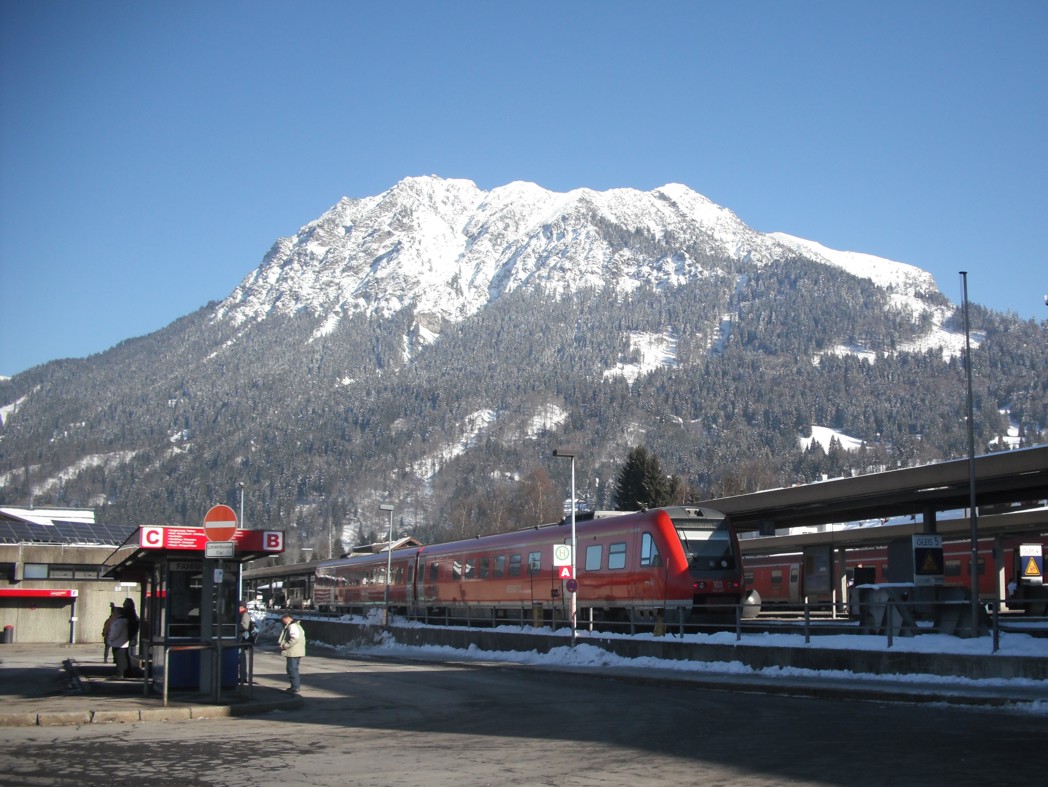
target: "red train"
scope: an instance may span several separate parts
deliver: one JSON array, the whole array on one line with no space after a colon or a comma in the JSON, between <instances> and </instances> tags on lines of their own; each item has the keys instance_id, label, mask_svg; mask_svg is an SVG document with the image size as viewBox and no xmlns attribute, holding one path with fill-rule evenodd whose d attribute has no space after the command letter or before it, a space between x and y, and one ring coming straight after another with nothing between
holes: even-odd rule
<instances>
[{"instance_id":1,"label":"red train","mask_svg":"<svg viewBox=\"0 0 1048 787\"><path fill-rule=\"evenodd\" d=\"M804 552L744 557L745 582L751 604L760 607L801 607L807 597L811 602L831 600L825 587L837 587L830 579L839 576L837 555L827 558L827 547ZM1041 576L1044 548L1048 541L1044 536L1002 538L1000 561L994 559L995 540L990 538L977 541L977 581L980 598L986 601L1000 600L999 577L993 567L999 565L1004 569L1004 599L1010 607L1021 608L1030 614L1044 615L1048 588ZM845 569L848 584L872 584L894 581L888 572L889 551L887 547L849 548L845 555ZM971 545L969 541L943 542L943 581L946 586L971 587Z\"/></svg>"},{"instance_id":2,"label":"red train","mask_svg":"<svg viewBox=\"0 0 1048 787\"><path fill-rule=\"evenodd\" d=\"M313 603L316 609L360 613L389 604L391 611L420 618L519 621L523 619L569 622L569 581L554 564L554 548L572 543L568 520L557 524L449 543L320 562L315 568ZM600 620L631 622L687 620L694 611L714 612L738 605L743 593L743 574L737 535L722 512L692 507L673 507L626 514L579 516L576 521L578 625Z\"/></svg>"}]
</instances>

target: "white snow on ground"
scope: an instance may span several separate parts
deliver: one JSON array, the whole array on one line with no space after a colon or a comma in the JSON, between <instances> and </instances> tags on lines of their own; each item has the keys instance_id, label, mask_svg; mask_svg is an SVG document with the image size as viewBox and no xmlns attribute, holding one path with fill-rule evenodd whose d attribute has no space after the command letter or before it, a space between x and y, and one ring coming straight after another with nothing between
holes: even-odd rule
<instances>
[{"instance_id":1,"label":"white snow on ground","mask_svg":"<svg viewBox=\"0 0 1048 787\"><path fill-rule=\"evenodd\" d=\"M990 450L1003 447L1010 450L1021 447L1020 426L1011 415L1010 409L1002 409L998 411L1008 418L1009 424L1006 435L1000 435L989 443Z\"/></svg>"},{"instance_id":2,"label":"white snow on ground","mask_svg":"<svg viewBox=\"0 0 1048 787\"><path fill-rule=\"evenodd\" d=\"M529 439L535 439L547 432L553 431L568 420L568 412L555 404L546 404L538 407L527 424L525 430L525 436Z\"/></svg>"},{"instance_id":3,"label":"white snow on ground","mask_svg":"<svg viewBox=\"0 0 1048 787\"><path fill-rule=\"evenodd\" d=\"M862 446L863 441L827 427L812 426L812 434L808 437L802 437L798 439L801 450L808 450L813 441L817 441L824 450L828 450L832 438L836 437L845 451L857 450Z\"/></svg>"},{"instance_id":4,"label":"white snow on ground","mask_svg":"<svg viewBox=\"0 0 1048 787\"><path fill-rule=\"evenodd\" d=\"M25 397L22 398L10 404L0 407L0 425L5 425L8 418L16 412L22 401L24 401Z\"/></svg>"},{"instance_id":5,"label":"white snow on ground","mask_svg":"<svg viewBox=\"0 0 1048 787\"><path fill-rule=\"evenodd\" d=\"M633 331L630 335L630 353L638 359L636 363L619 362L615 367L604 371L603 375L604 379L616 376L623 376L631 386L639 376L650 373L661 366L673 367L677 365L677 336L671 333L663 333L659 334Z\"/></svg>"},{"instance_id":6,"label":"white snow on ground","mask_svg":"<svg viewBox=\"0 0 1048 787\"><path fill-rule=\"evenodd\" d=\"M411 646L398 643L389 632L381 631L376 645L347 645L329 646L341 652L433 660L466 660L552 666L605 666L716 674L780 677L847 679L901 683L935 684L974 687L1045 687L1045 681L1019 678L980 679L923 674L874 674L782 667L755 669L737 661L709 662L661 659L648 657L628 658L616 655L586 642L589 632L578 630L576 648L566 644L544 653L536 651L486 651L472 645L465 649L442 646ZM665 635L673 641L733 646L737 645L807 649L821 648L843 650L888 650L887 637L882 635L845 634L841 635L812 635L808 644L802 634L745 634L739 641L731 631L707 634ZM911 637L894 636L891 651L989 656L993 654L992 637L963 638L950 635L929 633ZM1002 630L997 655L1048 657L1048 639ZM380 631L381 611L376 610L370 619L345 615L342 620L359 624L373 623ZM1021 707L1025 712L1048 716L1048 702L1033 701ZM563 635L566 643L570 640L570 629L528 628L531 633ZM602 638L656 639L654 634L620 635L601 633ZM493 630L521 632L518 626L503 626ZM408 627L421 624L397 619L397 626Z\"/></svg>"},{"instance_id":7,"label":"white snow on ground","mask_svg":"<svg viewBox=\"0 0 1048 787\"><path fill-rule=\"evenodd\" d=\"M474 446L485 429L493 423L497 417L494 411L486 409L477 411L467 416L459 426L459 437L455 440L448 443L412 465L411 470L416 477L425 480L430 479L438 472L441 467Z\"/></svg>"},{"instance_id":8,"label":"white snow on ground","mask_svg":"<svg viewBox=\"0 0 1048 787\"><path fill-rule=\"evenodd\" d=\"M106 454L94 454L86 456L60 471L55 475L32 485L33 498L43 496L75 478L82 472L90 468L101 467L110 469L131 461L136 456L136 451L119 451ZM22 470L13 471L0 475L0 487L4 486Z\"/></svg>"},{"instance_id":9,"label":"white snow on ground","mask_svg":"<svg viewBox=\"0 0 1048 787\"><path fill-rule=\"evenodd\" d=\"M948 307L923 307L909 296L893 295L891 301L897 306L901 305L915 314L921 313L922 307L931 317L932 325L926 333L912 341L899 344L895 350L881 347L879 351L886 355L893 356L903 352L922 354L930 350L940 350L943 363L948 363L952 358L963 357L966 343L963 332L951 331L943 327L951 313ZM853 355L872 363L876 362L879 350L860 344L854 343L837 345L824 353L817 353L813 359L813 364L817 366L825 355L843 356ZM977 349L985 340L985 332L970 332L969 339L972 350Z\"/></svg>"}]
</instances>

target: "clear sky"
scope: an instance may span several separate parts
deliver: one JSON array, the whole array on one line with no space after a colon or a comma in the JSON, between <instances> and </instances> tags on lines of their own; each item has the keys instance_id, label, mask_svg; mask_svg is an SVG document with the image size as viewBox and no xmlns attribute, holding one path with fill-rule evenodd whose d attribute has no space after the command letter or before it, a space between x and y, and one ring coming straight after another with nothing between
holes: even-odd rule
<instances>
[{"instance_id":1,"label":"clear sky","mask_svg":"<svg viewBox=\"0 0 1048 787\"><path fill-rule=\"evenodd\" d=\"M10 375L55 358L86 356L151 331L228 294L277 240L317 217L340 198L377 195L409 175L468 178L486 190L520 179L557 191L684 184L731 209L757 231L784 231L834 248L875 254L928 269L950 301L961 302L960 270L967 270L970 301L1038 320L1046 319L1048 190L1048 2L717 0L683 2L534 0L395 2L224 0L163 2L7 0L0 4L0 374Z\"/></svg>"}]
</instances>

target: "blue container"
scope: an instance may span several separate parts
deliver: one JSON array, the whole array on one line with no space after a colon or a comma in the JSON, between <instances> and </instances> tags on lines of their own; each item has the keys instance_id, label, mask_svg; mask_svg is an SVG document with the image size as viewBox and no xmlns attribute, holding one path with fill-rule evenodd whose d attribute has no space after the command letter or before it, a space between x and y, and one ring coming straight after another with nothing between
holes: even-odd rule
<instances>
[{"instance_id":1,"label":"blue container","mask_svg":"<svg viewBox=\"0 0 1048 787\"><path fill-rule=\"evenodd\" d=\"M201 650L171 651L168 656L168 670L167 681L168 689L179 689L198 690L200 685L200 674L202 657L206 651ZM223 689L235 689L238 684L239 662L239 650L231 648L222 650L222 659L221 680Z\"/></svg>"}]
</instances>

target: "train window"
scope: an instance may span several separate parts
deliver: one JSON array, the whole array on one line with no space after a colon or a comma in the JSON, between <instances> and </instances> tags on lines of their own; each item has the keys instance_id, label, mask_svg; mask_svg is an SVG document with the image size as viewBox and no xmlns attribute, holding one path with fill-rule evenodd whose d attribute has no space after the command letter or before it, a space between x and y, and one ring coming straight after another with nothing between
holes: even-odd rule
<instances>
[{"instance_id":1,"label":"train window","mask_svg":"<svg viewBox=\"0 0 1048 787\"><path fill-rule=\"evenodd\" d=\"M985 571L985 561L981 558L977 559L976 571L979 576L984 575ZM967 572L969 576L971 575L970 564L970 558L968 564L969 568Z\"/></svg>"},{"instance_id":2,"label":"train window","mask_svg":"<svg viewBox=\"0 0 1048 787\"><path fill-rule=\"evenodd\" d=\"M682 545L692 567L714 569L722 569L735 568L735 557L731 537L731 532L727 524L719 524L712 527L688 523L688 527L677 529Z\"/></svg>"},{"instance_id":3,"label":"train window","mask_svg":"<svg viewBox=\"0 0 1048 787\"><path fill-rule=\"evenodd\" d=\"M772 569L770 573L770 580L771 584L777 585L781 585L783 581L783 575L781 569Z\"/></svg>"},{"instance_id":4,"label":"train window","mask_svg":"<svg viewBox=\"0 0 1048 787\"><path fill-rule=\"evenodd\" d=\"M610 544L609 548L608 569L613 570L625 568L626 562L626 544L623 542Z\"/></svg>"},{"instance_id":5,"label":"train window","mask_svg":"<svg viewBox=\"0 0 1048 787\"><path fill-rule=\"evenodd\" d=\"M484 557L479 559L478 568L478 578L483 579L487 579L490 571L490 558Z\"/></svg>"},{"instance_id":6,"label":"train window","mask_svg":"<svg viewBox=\"0 0 1048 787\"><path fill-rule=\"evenodd\" d=\"M649 532L642 535L641 558L641 567L656 567L661 565L661 560L658 549L653 538Z\"/></svg>"},{"instance_id":7,"label":"train window","mask_svg":"<svg viewBox=\"0 0 1048 787\"><path fill-rule=\"evenodd\" d=\"M432 583L438 581L439 575L439 564L435 562L429 564L428 571L428 581Z\"/></svg>"},{"instance_id":8,"label":"train window","mask_svg":"<svg viewBox=\"0 0 1048 787\"><path fill-rule=\"evenodd\" d=\"M495 578L499 578L503 577L505 573L506 558L503 554L495 557L495 562L493 575Z\"/></svg>"},{"instance_id":9,"label":"train window","mask_svg":"<svg viewBox=\"0 0 1048 787\"><path fill-rule=\"evenodd\" d=\"M475 579L475 559L467 559L465 566L465 579Z\"/></svg>"},{"instance_id":10,"label":"train window","mask_svg":"<svg viewBox=\"0 0 1048 787\"><path fill-rule=\"evenodd\" d=\"M944 567L944 574L948 577L958 577L962 575L961 564L959 560L946 560Z\"/></svg>"},{"instance_id":11,"label":"train window","mask_svg":"<svg viewBox=\"0 0 1048 787\"><path fill-rule=\"evenodd\" d=\"M541 566L541 552L530 552L528 558L528 568L529 576L535 576L540 572Z\"/></svg>"},{"instance_id":12,"label":"train window","mask_svg":"<svg viewBox=\"0 0 1048 787\"><path fill-rule=\"evenodd\" d=\"M453 580L457 580L462 578L462 565L461 561L456 560L452 562L451 572Z\"/></svg>"},{"instance_id":13,"label":"train window","mask_svg":"<svg viewBox=\"0 0 1048 787\"><path fill-rule=\"evenodd\" d=\"M585 558L585 571L599 571L601 567L602 561L603 547L599 544L587 546Z\"/></svg>"},{"instance_id":14,"label":"train window","mask_svg":"<svg viewBox=\"0 0 1048 787\"><path fill-rule=\"evenodd\" d=\"M509 576L514 577L520 577L522 570L522 558L521 554L514 554L510 556Z\"/></svg>"}]
</instances>

